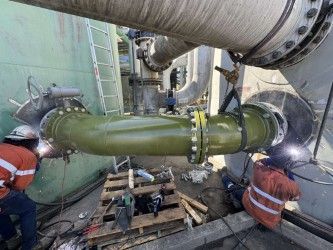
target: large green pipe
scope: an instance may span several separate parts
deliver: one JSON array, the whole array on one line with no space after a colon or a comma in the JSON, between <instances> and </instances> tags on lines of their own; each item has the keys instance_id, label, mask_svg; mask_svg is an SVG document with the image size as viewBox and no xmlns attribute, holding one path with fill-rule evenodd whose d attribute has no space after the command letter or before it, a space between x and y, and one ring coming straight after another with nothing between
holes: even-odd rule
<instances>
[{"instance_id":1,"label":"large green pipe","mask_svg":"<svg viewBox=\"0 0 333 250\"><path fill-rule=\"evenodd\" d=\"M241 130L238 124L238 115L231 113L227 113L207 118L202 111L198 110L191 112L192 116L114 116L110 117L90 115L85 109L71 107L69 108L60 108L52 111L43 118L41 126L43 136L56 148L62 150L79 150L87 153L99 155L157 155L190 156L197 162L201 162L205 155L230 154L238 151L241 144ZM273 112L264 106L250 105L243 106L247 139L246 149L266 148L272 146L278 135L279 123Z\"/></svg>"}]
</instances>

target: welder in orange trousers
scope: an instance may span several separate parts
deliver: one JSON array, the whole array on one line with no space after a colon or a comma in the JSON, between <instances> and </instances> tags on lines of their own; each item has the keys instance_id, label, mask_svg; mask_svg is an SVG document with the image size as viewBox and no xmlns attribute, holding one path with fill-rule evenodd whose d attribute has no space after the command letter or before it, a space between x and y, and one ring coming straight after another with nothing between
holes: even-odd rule
<instances>
[{"instance_id":1,"label":"welder in orange trousers","mask_svg":"<svg viewBox=\"0 0 333 250\"><path fill-rule=\"evenodd\" d=\"M23 250L30 250L37 244L36 219L36 205L23 191L31 184L39 161L37 150L39 139L38 135L33 129L26 125L23 125L13 130L4 140L0 145L0 233L2 240L6 241L7 249L14 249L21 244ZM19 236L9 215L17 215L19 218L22 237L22 243Z\"/></svg>"},{"instance_id":2,"label":"welder in orange trousers","mask_svg":"<svg viewBox=\"0 0 333 250\"><path fill-rule=\"evenodd\" d=\"M249 214L257 221L268 228L273 229L281 222L281 213L287 201L295 201L299 199L300 195L300 190L298 184L294 181L292 176L288 170L293 161L291 156L284 152L283 147L270 152L269 157L255 162L253 168L253 175L250 184L246 190L240 188L226 175L222 176L222 181L225 187L230 193L233 199L241 201L242 205Z\"/></svg>"}]
</instances>

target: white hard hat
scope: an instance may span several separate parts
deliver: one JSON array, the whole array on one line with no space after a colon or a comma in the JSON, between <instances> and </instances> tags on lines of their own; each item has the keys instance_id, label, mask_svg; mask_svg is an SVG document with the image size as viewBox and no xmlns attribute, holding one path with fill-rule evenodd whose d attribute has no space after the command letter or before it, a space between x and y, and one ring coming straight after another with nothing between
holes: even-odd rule
<instances>
[{"instance_id":1,"label":"white hard hat","mask_svg":"<svg viewBox=\"0 0 333 250\"><path fill-rule=\"evenodd\" d=\"M22 125L17 127L8 135L4 137L10 139L14 140L18 140L33 139L38 139L39 137L37 131L35 130L31 127L27 125Z\"/></svg>"}]
</instances>

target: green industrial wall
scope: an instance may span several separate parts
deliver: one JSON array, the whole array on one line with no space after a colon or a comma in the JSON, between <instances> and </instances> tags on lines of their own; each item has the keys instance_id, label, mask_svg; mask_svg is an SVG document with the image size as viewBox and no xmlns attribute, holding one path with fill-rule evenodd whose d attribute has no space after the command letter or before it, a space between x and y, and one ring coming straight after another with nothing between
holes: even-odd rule
<instances>
[{"instance_id":1,"label":"green industrial wall","mask_svg":"<svg viewBox=\"0 0 333 250\"><path fill-rule=\"evenodd\" d=\"M86 27L83 18L2 0L0 4L0 126L0 139L18 124L11 116L18 108L8 102L8 98L12 98L23 104L27 99L26 82L29 75L33 75L43 87L47 87L53 82L60 86L75 86L80 88L84 94L84 101L91 113L102 114L101 110L95 77L93 69ZM99 171L109 167L113 162L112 157L100 157L83 154L79 154L71 157L71 162L66 168L66 177L64 183L65 194L73 192L85 183L93 181L98 175ZM60 198L64 169L64 162L60 159L54 160L44 160L41 169L37 174L33 184L28 191L29 195L38 201L47 202ZM116 35L116 27L110 24L111 40L113 45L116 71L116 79L121 93L120 77ZM111 108L117 108L116 103L110 103ZM97 26L103 24L95 22ZM109 86L110 91L115 91ZM110 72L103 72L109 75Z\"/></svg>"}]
</instances>

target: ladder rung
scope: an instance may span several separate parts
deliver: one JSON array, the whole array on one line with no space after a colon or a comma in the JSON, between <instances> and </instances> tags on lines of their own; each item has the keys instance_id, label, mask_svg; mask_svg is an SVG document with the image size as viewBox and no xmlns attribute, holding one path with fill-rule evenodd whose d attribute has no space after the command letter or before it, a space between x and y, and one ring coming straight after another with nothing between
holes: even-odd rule
<instances>
[{"instance_id":1,"label":"ladder rung","mask_svg":"<svg viewBox=\"0 0 333 250\"><path fill-rule=\"evenodd\" d=\"M101 82L115 82L115 80L107 79L100 79Z\"/></svg>"},{"instance_id":2,"label":"ladder rung","mask_svg":"<svg viewBox=\"0 0 333 250\"><path fill-rule=\"evenodd\" d=\"M90 28L103 33L108 34L107 31L101 29L94 26L90 25Z\"/></svg>"},{"instance_id":3,"label":"ladder rung","mask_svg":"<svg viewBox=\"0 0 333 250\"><path fill-rule=\"evenodd\" d=\"M114 67L110 64L101 62L97 62L98 65L109 66L110 67Z\"/></svg>"},{"instance_id":4,"label":"ladder rung","mask_svg":"<svg viewBox=\"0 0 333 250\"><path fill-rule=\"evenodd\" d=\"M117 95L105 95L102 97L106 98L117 97Z\"/></svg>"},{"instance_id":5,"label":"ladder rung","mask_svg":"<svg viewBox=\"0 0 333 250\"><path fill-rule=\"evenodd\" d=\"M130 161L128 160L130 159L127 159L123 161L117 164L116 163L116 167L122 166L124 164Z\"/></svg>"},{"instance_id":6,"label":"ladder rung","mask_svg":"<svg viewBox=\"0 0 333 250\"><path fill-rule=\"evenodd\" d=\"M105 112L106 114L109 113L115 112L119 112L119 110L109 110Z\"/></svg>"},{"instance_id":7,"label":"ladder rung","mask_svg":"<svg viewBox=\"0 0 333 250\"><path fill-rule=\"evenodd\" d=\"M105 50L110 51L110 49L103 46L97 44L93 44L94 47L99 48Z\"/></svg>"}]
</instances>

